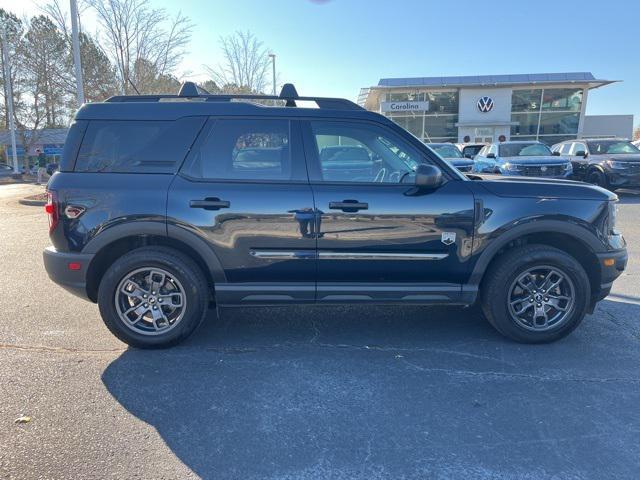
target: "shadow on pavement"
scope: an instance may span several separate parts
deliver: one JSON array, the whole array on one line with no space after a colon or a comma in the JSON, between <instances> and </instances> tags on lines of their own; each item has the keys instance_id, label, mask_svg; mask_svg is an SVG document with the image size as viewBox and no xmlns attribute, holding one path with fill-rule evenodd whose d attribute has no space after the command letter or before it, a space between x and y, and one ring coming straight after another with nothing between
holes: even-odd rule
<instances>
[{"instance_id":1,"label":"shadow on pavement","mask_svg":"<svg viewBox=\"0 0 640 480\"><path fill-rule=\"evenodd\" d=\"M202 478L324 478L587 478L628 478L640 468L638 338L625 322L640 319L640 305L606 301L573 335L555 344L536 346L520 345L504 340L471 309L402 307L300 307L224 310L221 320L210 321L187 344L167 351L128 350L106 368L101 378L108 390L131 414L153 426L176 456Z\"/></svg>"},{"instance_id":2,"label":"shadow on pavement","mask_svg":"<svg viewBox=\"0 0 640 480\"><path fill-rule=\"evenodd\" d=\"M640 190L622 189L615 192L618 195L620 204L636 204L640 203Z\"/></svg>"}]
</instances>

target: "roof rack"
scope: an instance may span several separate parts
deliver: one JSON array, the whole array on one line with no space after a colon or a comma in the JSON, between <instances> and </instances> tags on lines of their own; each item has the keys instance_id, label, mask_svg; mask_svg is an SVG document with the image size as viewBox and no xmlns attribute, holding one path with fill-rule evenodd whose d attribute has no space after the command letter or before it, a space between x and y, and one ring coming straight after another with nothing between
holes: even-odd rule
<instances>
[{"instance_id":1,"label":"roof rack","mask_svg":"<svg viewBox=\"0 0 640 480\"><path fill-rule=\"evenodd\" d=\"M192 82L184 82L181 87L177 95L130 95L114 96L107 99L106 102L112 103L123 102L158 102L166 99L185 100L193 100L195 99L208 102L229 102L236 99L257 100L285 100L285 107L297 107L296 101L311 101L316 103L319 108L323 109L346 110L363 110L363 108L349 100L337 98L313 97L303 97L299 96L293 84L288 83L284 84L279 96L271 95L237 94L230 95L226 94L215 95L201 93L205 91Z\"/></svg>"}]
</instances>

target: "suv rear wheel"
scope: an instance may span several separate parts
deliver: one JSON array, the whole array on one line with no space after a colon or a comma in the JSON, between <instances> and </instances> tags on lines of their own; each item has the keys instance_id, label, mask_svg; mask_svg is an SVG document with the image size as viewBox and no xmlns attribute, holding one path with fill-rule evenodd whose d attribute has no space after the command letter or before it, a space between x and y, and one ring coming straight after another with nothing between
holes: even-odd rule
<instances>
[{"instance_id":1,"label":"suv rear wheel","mask_svg":"<svg viewBox=\"0 0 640 480\"><path fill-rule=\"evenodd\" d=\"M590 284L585 271L576 259L561 250L543 245L528 245L505 252L486 273L481 293L482 309L489 322L502 334L514 340L525 343L542 343L554 341L564 337L576 328L585 316L590 296Z\"/></svg>"},{"instance_id":2,"label":"suv rear wheel","mask_svg":"<svg viewBox=\"0 0 640 480\"><path fill-rule=\"evenodd\" d=\"M144 247L132 251L115 261L107 271L101 281L98 294L98 302L101 315L108 329L121 340L132 346L142 348L155 348L173 346L188 337L198 326L206 316L208 300L207 282L202 272L190 258L173 249L162 247Z\"/></svg>"}]
</instances>

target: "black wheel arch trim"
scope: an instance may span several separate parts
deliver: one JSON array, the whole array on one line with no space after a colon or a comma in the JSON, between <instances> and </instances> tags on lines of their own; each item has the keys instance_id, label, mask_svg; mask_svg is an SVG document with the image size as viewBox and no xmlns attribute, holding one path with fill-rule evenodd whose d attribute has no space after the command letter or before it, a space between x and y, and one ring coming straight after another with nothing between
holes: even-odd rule
<instances>
[{"instance_id":1,"label":"black wheel arch trim","mask_svg":"<svg viewBox=\"0 0 640 480\"><path fill-rule=\"evenodd\" d=\"M227 279L221 262L215 252L205 240L195 232L180 225L171 223L167 225L167 233L168 237L181 242L187 245L195 251L204 261L208 269L215 284L220 284L227 283Z\"/></svg>"},{"instance_id":2,"label":"black wheel arch trim","mask_svg":"<svg viewBox=\"0 0 640 480\"><path fill-rule=\"evenodd\" d=\"M521 237L532 234L541 233L557 233L567 235L581 243L589 249L596 255L599 253L606 251L606 247L597 236L585 228L573 223L564 222L557 220L535 220L528 223L513 227L508 230L503 232L497 237L489 241L488 246L479 254L469 278L468 284L474 286L479 285L485 272L497 253L511 242Z\"/></svg>"},{"instance_id":3,"label":"black wheel arch trim","mask_svg":"<svg viewBox=\"0 0 640 480\"><path fill-rule=\"evenodd\" d=\"M95 236L85 247L81 253L96 254L105 247L123 238L146 235L169 238L184 243L196 252L204 261L209 271L214 283L226 283L226 277L218 257L205 240L201 238L198 234L180 226L157 221L135 221L112 226Z\"/></svg>"},{"instance_id":4,"label":"black wheel arch trim","mask_svg":"<svg viewBox=\"0 0 640 480\"><path fill-rule=\"evenodd\" d=\"M605 175L605 177L607 173L605 169L599 164L592 164L587 167L586 171L586 175L588 175L595 171L596 171Z\"/></svg>"}]
</instances>

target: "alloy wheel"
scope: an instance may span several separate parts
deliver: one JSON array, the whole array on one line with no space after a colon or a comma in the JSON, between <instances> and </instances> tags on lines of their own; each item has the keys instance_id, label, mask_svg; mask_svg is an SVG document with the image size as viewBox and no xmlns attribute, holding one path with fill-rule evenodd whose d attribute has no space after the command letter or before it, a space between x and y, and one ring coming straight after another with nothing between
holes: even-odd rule
<instances>
[{"instance_id":1,"label":"alloy wheel","mask_svg":"<svg viewBox=\"0 0 640 480\"><path fill-rule=\"evenodd\" d=\"M135 332L144 335L157 335L164 334L176 327L183 317L186 309L186 297L184 288L178 280L169 272L156 266L137 269L125 275L118 285L115 295L115 304L118 315L123 324Z\"/></svg>"},{"instance_id":2,"label":"alloy wheel","mask_svg":"<svg viewBox=\"0 0 640 480\"><path fill-rule=\"evenodd\" d=\"M510 287L508 299L509 312L513 320L520 326L528 330L541 332L556 328L566 321L572 312L575 302L575 286L567 274L557 267L545 266L535 266L518 275Z\"/></svg>"}]
</instances>

